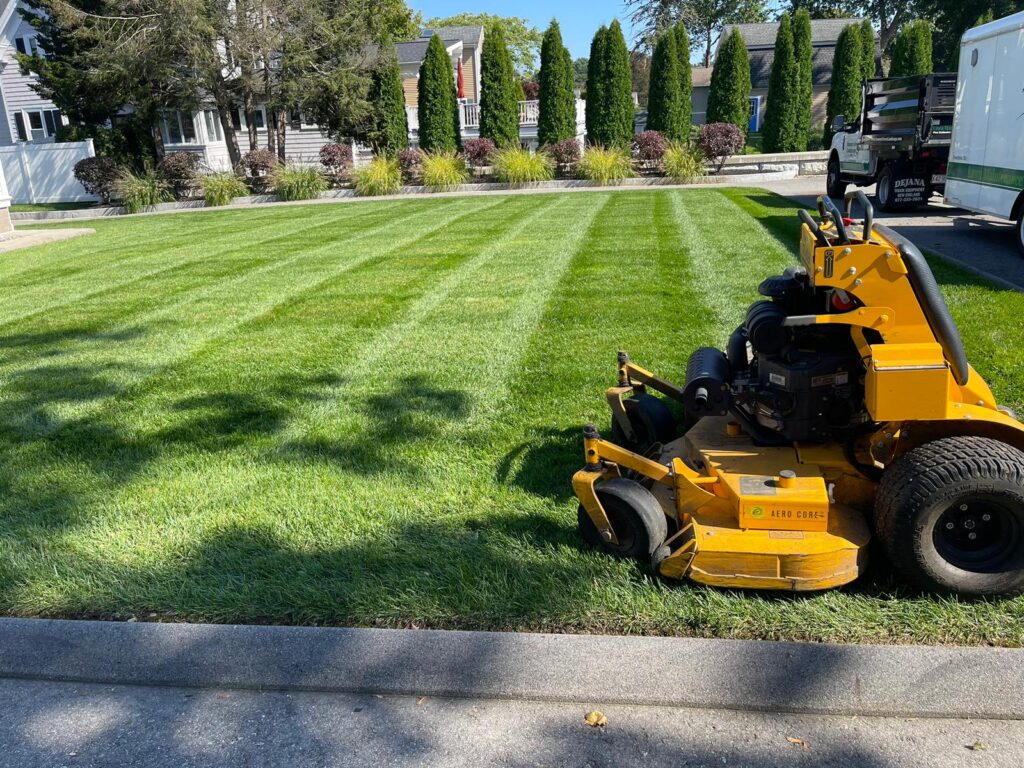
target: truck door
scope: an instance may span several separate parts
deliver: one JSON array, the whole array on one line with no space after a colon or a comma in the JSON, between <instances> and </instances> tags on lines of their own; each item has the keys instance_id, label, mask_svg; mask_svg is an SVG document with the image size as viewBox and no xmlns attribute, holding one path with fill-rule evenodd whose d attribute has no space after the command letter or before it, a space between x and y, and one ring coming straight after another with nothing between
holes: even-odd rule
<instances>
[{"instance_id":1,"label":"truck door","mask_svg":"<svg viewBox=\"0 0 1024 768\"><path fill-rule=\"evenodd\" d=\"M866 144L862 139L864 127L864 118L863 109L864 101L862 92L862 114L858 119L850 118L849 122L853 124L841 135L839 151L841 168L845 174L856 175L868 175L871 171L871 156Z\"/></svg>"},{"instance_id":2,"label":"truck door","mask_svg":"<svg viewBox=\"0 0 1024 768\"><path fill-rule=\"evenodd\" d=\"M1009 219L1018 196L1024 186L1024 98L1021 65L1024 55L1024 30L1019 29L999 35L989 42L994 60L988 118L984 146L984 183L978 190L977 209Z\"/></svg>"},{"instance_id":3,"label":"truck door","mask_svg":"<svg viewBox=\"0 0 1024 768\"><path fill-rule=\"evenodd\" d=\"M973 42L969 42L961 47L953 133L945 195L948 203L974 210L978 208L981 187L977 182L983 172L992 95L996 42L994 37Z\"/></svg>"}]
</instances>

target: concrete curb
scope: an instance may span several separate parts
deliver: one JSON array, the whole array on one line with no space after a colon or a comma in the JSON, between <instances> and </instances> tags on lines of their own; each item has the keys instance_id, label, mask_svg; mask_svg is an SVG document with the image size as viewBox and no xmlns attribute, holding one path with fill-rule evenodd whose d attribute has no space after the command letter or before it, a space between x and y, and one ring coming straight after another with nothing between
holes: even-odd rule
<instances>
[{"instance_id":1,"label":"concrete curb","mask_svg":"<svg viewBox=\"0 0 1024 768\"><path fill-rule=\"evenodd\" d=\"M713 186L746 186L759 183L794 179L798 175L795 168L752 173L739 173L708 176L690 183L682 184L665 177L642 177L626 179L611 186L584 180L557 180L525 184L481 183L460 185L450 190L437 191L423 186L405 186L395 195L364 197L357 195L353 189L337 189L328 191L316 199L284 202L280 201L273 195L255 195L235 198L229 206L207 207L203 201L185 201L159 204L137 214L128 214L123 207L107 207L57 211L22 212L10 214L12 220L21 224L174 213L184 211L226 210L249 207L322 204L336 202L370 202L424 197L453 197L487 195L512 195L551 192L597 192L646 189L678 189Z\"/></svg>"},{"instance_id":2,"label":"concrete curb","mask_svg":"<svg viewBox=\"0 0 1024 768\"><path fill-rule=\"evenodd\" d=\"M690 707L819 714L961 718L1024 719L1024 650L951 647L869 646L668 638L406 630L131 623L0 618L0 677L143 685L291 690Z\"/></svg>"}]
</instances>

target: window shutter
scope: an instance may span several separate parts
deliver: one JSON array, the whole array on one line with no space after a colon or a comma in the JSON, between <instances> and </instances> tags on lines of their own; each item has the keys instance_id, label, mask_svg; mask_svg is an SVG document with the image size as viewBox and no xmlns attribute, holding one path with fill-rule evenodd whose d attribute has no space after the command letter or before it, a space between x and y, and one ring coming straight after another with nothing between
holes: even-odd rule
<instances>
[{"instance_id":1,"label":"window shutter","mask_svg":"<svg viewBox=\"0 0 1024 768\"><path fill-rule=\"evenodd\" d=\"M24 113L20 112L15 112L15 120L19 141L28 141L28 136L24 117Z\"/></svg>"},{"instance_id":2,"label":"window shutter","mask_svg":"<svg viewBox=\"0 0 1024 768\"><path fill-rule=\"evenodd\" d=\"M51 109L44 112L44 116L46 131L48 136L53 136L56 132L56 126L54 118L54 113Z\"/></svg>"}]
</instances>

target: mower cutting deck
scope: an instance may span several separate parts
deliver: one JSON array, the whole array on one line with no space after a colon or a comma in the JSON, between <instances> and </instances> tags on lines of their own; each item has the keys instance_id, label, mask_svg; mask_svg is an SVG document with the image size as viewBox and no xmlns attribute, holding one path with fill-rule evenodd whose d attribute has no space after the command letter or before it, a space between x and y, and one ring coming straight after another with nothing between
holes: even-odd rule
<instances>
[{"instance_id":1,"label":"mower cutting deck","mask_svg":"<svg viewBox=\"0 0 1024 768\"><path fill-rule=\"evenodd\" d=\"M702 347L691 356L682 388L619 356L618 384L606 393L612 410L612 441L604 440L592 425L583 432L586 466L573 477L583 538L613 554L648 560L661 575L719 586L812 591L847 584L864 572L871 527L898 571L921 587L973 594L1015 593L1024 590L1024 426L997 404L987 385L967 362L960 337L926 261L912 244L887 229L873 226L873 211L861 191L847 195L847 218L826 199L819 200L820 224L802 210L801 267L761 282L763 300L754 304L724 351ZM679 403L689 428L681 431L668 404L653 391ZM859 227L848 218L854 199L863 205L865 220Z\"/></svg>"}]
</instances>

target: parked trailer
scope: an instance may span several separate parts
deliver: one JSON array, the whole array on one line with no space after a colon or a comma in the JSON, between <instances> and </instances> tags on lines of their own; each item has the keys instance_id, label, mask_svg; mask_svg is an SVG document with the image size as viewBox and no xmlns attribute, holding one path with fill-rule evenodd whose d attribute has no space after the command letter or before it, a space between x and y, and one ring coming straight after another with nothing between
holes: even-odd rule
<instances>
[{"instance_id":1,"label":"parked trailer","mask_svg":"<svg viewBox=\"0 0 1024 768\"><path fill-rule=\"evenodd\" d=\"M927 203L933 193L943 194L953 119L957 77L954 73L933 74L866 80L862 88L862 109L859 117L849 125L841 115L834 120L826 190L831 197L842 198L848 185L866 186L875 183L877 206L886 211L913 208Z\"/></svg>"},{"instance_id":2,"label":"parked trailer","mask_svg":"<svg viewBox=\"0 0 1024 768\"><path fill-rule=\"evenodd\" d=\"M1016 244L1024 256L1024 75L1024 11L967 31L961 39L958 84L952 143L945 196L948 203L976 212L993 215L1016 222Z\"/></svg>"}]
</instances>

